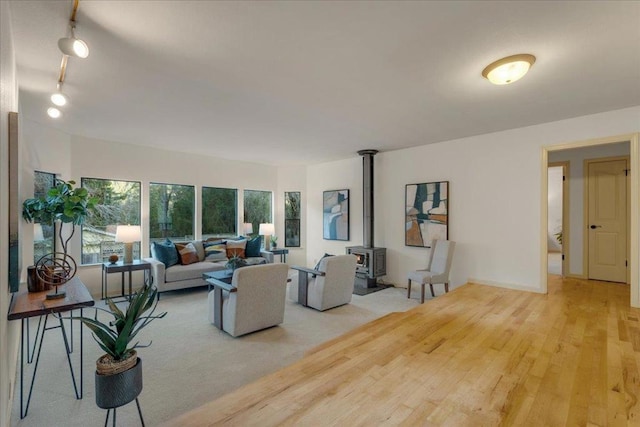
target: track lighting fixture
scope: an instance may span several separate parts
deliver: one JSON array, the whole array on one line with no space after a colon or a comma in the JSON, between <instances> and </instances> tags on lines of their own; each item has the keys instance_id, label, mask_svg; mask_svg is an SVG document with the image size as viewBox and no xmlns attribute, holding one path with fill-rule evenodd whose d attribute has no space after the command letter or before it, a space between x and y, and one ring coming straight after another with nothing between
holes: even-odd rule
<instances>
[{"instance_id":1,"label":"track lighting fixture","mask_svg":"<svg viewBox=\"0 0 640 427\"><path fill-rule=\"evenodd\" d=\"M83 59L88 57L89 53L89 49L86 43L82 39L75 38L73 29L76 24L71 24L72 32L72 37L68 37L62 38L58 40L58 46L61 52L66 55L78 57Z\"/></svg>"},{"instance_id":2,"label":"track lighting fixture","mask_svg":"<svg viewBox=\"0 0 640 427\"><path fill-rule=\"evenodd\" d=\"M52 94L50 98L53 104L57 106L62 106L66 105L68 101L68 97L63 93L59 90L58 91Z\"/></svg>"},{"instance_id":3,"label":"track lighting fixture","mask_svg":"<svg viewBox=\"0 0 640 427\"><path fill-rule=\"evenodd\" d=\"M54 107L50 107L49 109L48 107L47 113L49 116L50 117L55 119L59 118L62 114L60 110Z\"/></svg>"}]
</instances>

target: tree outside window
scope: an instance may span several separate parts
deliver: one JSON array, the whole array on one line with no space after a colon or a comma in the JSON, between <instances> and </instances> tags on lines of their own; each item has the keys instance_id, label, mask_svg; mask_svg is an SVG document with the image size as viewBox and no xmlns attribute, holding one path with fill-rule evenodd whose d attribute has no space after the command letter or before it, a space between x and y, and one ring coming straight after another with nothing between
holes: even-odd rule
<instances>
[{"instance_id":1,"label":"tree outside window","mask_svg":"<svg viewBox=\"0 0 640 427\"><path fill-rule=\"evenodd\" d=\"M193 239L194 235L195 197L195 186L172 184L150 183L150 237L151 241L161 241L167 238L178 240L188 240Z\"/></svg>"},{"instance_id":2,"label":"tree outside window","mask_svg":"<svg viewBox=\"0 0 640 427\"><path fill-rule=\"evenodd\" d=\"M268 191L250 190L244 190L244 222L248 223L252 223L254 233L258 232L260 223L272 223L272 192Z\"/></svg>"},{"instance_id":3,"label":"tree outside window","mask_svg":"<svg viewBox=\"0 0 640 427\"><path fill-rule=\"evenodd\" d=\"M237 189L209 187L202 187L202 235L203 239L211 237L233 237L237 235Z\"/></svg>"},{"instance_id":4,"label":"tree outside window","mask_svg":"<svg viewBox=\"0 0 640 427\"><path fill-rule=\"evenodd\" d=\"M42 257L50 253L55 252L55 226L51 224L44 224L34 223L34 265ZM50 189L55 186L55 174L46 172L34 171L34 198L45 197Z\"/></svg>"},{"instance_id":5,"label":"tree outside window","mask_svg":"<svg viewBox=\"0 0 640 427\"><path fill-rule=\"evenodd\" d=\"M134 181L113 180L92 178L81 178L81 185L89 191L98 201L95 211L90 214L82 228L82 264L88 264L106 262L110 252L104 248L110 249L123 246L122 243L115 244L116 225L141 225L141 183ZM134 258L140 258L140 248L139 242L134 245Z\"/></svg>"}]
</instances>

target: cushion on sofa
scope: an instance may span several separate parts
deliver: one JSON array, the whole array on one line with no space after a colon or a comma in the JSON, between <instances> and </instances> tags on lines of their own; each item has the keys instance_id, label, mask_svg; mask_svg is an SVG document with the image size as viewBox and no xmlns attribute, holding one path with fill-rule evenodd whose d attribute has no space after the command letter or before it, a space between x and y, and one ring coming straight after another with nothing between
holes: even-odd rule
<instances>
[{"instance_id":1,"label":"cushion on sofa","mask_svg":"<svg viewBox=\"0 0 640 427\"><path fill-rule=\"evenodd\" d=\"M195 263L200 262L195 245L191 242L186 244L180 243L176 243L175 245L180 257L180 263L183 265L187 265Z\"/></svg>"},{"instance_id":2,"label":"cushion on sofa","mask_svg":"<svg viewBox=\"0 0 640 427\"><path fill-rule=\"evenodd\" d=\"M194 240L192 242L196 249L199 261L204 261L205 257L204 245L202 240Z\"/></svg>"},{"instance_id":3,"label":"cushion on sofa","mask_svg":"<svg viewBox=\"0 0 640 427\"><path fill-rule=\"evenodd\" d=\"M243 260L247 266L258 265L263 264L267 264L268 262L266 258L259 256L257 257L248 257Z\"/></svg>"},{"instance_id":4,"label":"cushion on sofa","mask_svg":"<svg viewBox=\"0 0 640 427\"><path fill-rule=\"evenodd\" d=\"M263 236L259 235L259 236L247 241L246 245L245 254L247 258L252 257L261 257L261 252L262 240Z\"/></svg>"},{"instance_id":5,"label":"cushion on sofa","mask_svg":"<svg viewBox=\"0 0 640 427\"><path fill-rule=\"evenodd\" d=\"M201 278L203 273L217 270L221 270L225 268L224 263L225 262L215 263L205 261L186 265L175 265L165 271L165 282L175 282L185 280L189 280ZM206 284L204 280L202 284Z\"/></svg>"},{"instance_id":6,"label":"cushion on sofa","mask_svg":"<svg viewBox=\"0 0 640 427\"><path fill-rule=\"evenodd\" d=\"M245 240L228 240L226 246L227 246L226 251L227 258L231 258L235 256L242 258L246 257L245 253L247 241Z\"/></svg>"},{"instance_id":7,"label":"cushion on sofa","mask_svg":"<svg viewBox=\"0 0 640 427\"><path fill-rule=\"evenodd\" d=\"M218 261L227 259L226 250L226 241L217 241L213 242L204 242L205 260L208 261Z\"/></svg>"},{"instance_id":8,"label":"cushion on sofa","mask_svg":"<svg viewBox=\"0 0 640 427\"><path fill-rule=\"evenodd\" d=\"M168 267L175 265L179 263L179 255L174 243L168 239L164 242L153 242L151 248L152 256L156 259L164 264Z\"/></svg>"}]
</instances>

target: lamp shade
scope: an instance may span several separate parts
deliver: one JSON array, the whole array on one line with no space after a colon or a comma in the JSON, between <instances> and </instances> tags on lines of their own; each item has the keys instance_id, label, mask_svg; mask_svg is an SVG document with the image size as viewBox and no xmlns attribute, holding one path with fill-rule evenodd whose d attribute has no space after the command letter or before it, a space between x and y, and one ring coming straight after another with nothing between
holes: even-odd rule
<instances>
[{"instance_id":1,"label":"lamp shade","mask_svg":"<svg viewBox=\"0 0 640 427\"><path fill-rule=\"evenodd\" d=\"M36 241L40 241L44 240L43 229L41 224L39 223L34 223L34 236L33 240Z\"/></svg>"},{"instance_id":2,"label":"lamp shade","mask_svg":"<svg viewBox=\"0 0 640 427\"><path fill-rule=\"evenodd\" d=\"M271 235L275 234L275 231L274 224L270 223L261 223L259 226L259 235Z\"/></svg>"},{"instance_id":3,"label":"lamp shade","mask_svg":"<svg viewBox=\"0 0 640 427\"><path fill-rule=\"evenodd\" d=\"M245 235L248 235L253 233L253 230L252 223L243 223L243 230Z\"/></svg>"},{"instance_id":4,"label":"lamp shade","mask_svg":"<svg viewBox=\"0 0 640 427\"><path fill-rule=\"evenodd\" d=\"M115 241L118 242L130 243L137 242L141 240L141 227L138 225L118 225L116 231Z\"/></svg>"},{"instance_id":5,"label":"lamp shade","mask_svg":"<svg viewBox=\"0 0 640 427\"><path fill-rule=\"evenodd\" d=\"M72 37L67 37L59 39L58 46L61 52L66 55L71 56L75 56L81 58L87 58L89 54L89 49L86 43L79 39Z\"/></svg>"}]
</instances>

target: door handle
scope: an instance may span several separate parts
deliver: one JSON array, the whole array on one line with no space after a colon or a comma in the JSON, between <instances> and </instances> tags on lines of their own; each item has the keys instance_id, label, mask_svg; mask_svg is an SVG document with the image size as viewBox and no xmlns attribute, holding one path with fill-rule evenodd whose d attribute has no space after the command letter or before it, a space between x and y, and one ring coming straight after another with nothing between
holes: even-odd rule
<instances>
[{"instance_id":1,"label":"door handle","mask_svg":"<svg viewBox=\"0 0 640 427\"><path fill-rule=\"evenodd\" d=\"M593 229L600 228L603 226L597 225L591 225L590 228Z\"/></svg>"}]
</instances>

